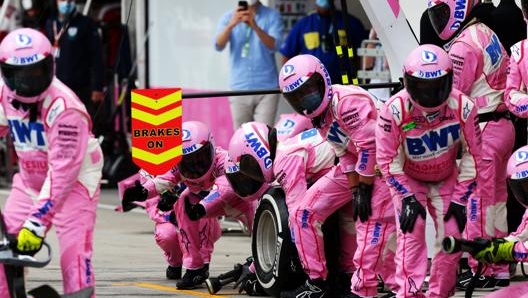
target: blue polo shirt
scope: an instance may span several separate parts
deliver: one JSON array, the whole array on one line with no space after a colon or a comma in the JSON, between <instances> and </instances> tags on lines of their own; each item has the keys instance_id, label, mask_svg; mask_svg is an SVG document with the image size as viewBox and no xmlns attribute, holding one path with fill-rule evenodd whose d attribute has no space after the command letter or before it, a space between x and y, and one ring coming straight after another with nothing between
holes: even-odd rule
<instances>
[{"instance_id":1,"label":"blue polo shirt","mask_svg":"<svg viewBox=\"0 0 528 298\"><path fill-rule=\"evenodd\" d=\"M314 12L298 20L290 31L280 49L281 54L286 57L291 58L299 54L310 54L318 57L328 70L334 83L341 83L341 75L338 58L335 50L335 46L333 41L334 29L330 16L324 16ZM363 40L368 38L368 33L360 21L352 15L348 15L347 19L351 33L352 46L354 50L354 55L357 56L357 48L359 48ZM338 10L335 15L338 28L338 32L342 44L346 44L342 13Z\"/></svg>"},{"instance_id":2,"label":"blue polo shirt","mask_svg":"<svg viewBox=\"0 0 528 298\"><path fill-rule=\"evenodd\" d=\"M235 90L270 89L278 87L278 75L275 57L275 53L279 48L282 41L283 22L278 11L260 4L255 17L256 23L262 30L275 39L275 49L270 49L265 46L255 32L246 23L240 23L235 26L231 32L229 39L230 59L230 89ZM214 40L224 30L232 16L233 10L223 15L218 25ZM221 51L222 49L215 44L216 50Z\"/></svg>"}]
</instances>

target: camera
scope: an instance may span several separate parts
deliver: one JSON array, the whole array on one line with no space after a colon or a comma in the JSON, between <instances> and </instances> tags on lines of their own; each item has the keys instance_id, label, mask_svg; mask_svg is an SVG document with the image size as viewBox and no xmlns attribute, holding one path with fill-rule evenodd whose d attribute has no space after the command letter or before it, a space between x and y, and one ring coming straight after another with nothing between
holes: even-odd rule
<instances>
[{"instance_id":1,"label":"camera","mask_svg":"<svg viewBox=\"0 0 528 298\"><path fill-rule=\"evenodd\" d=\"M246 1L240 1L238 2L239 10L247 10L248 8L248 2Z\"/></svg>"}]
</instances>

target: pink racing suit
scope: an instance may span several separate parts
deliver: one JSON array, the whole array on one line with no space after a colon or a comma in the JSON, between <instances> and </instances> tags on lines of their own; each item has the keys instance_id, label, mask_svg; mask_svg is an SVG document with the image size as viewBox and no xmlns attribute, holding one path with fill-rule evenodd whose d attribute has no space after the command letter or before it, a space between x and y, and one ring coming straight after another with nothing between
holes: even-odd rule
<instances>
[{"instance_id":1,"label":"pink racing suit","mask_svg":"<svg viewBox=\"0 0 528 298\"><path fill-rule=\"evenodd\" d=\"M215 243L221 235L221 228L217 218L203 218L194 222L189 219L184 210L184 200L187 195L192 203L202 198L197 194L203 191L208 191L213 187L216 177L220 177L224 172L224 161L228 153L219 147L215 148L215 158L213 171L210 178L203 183L198 184L192 183L180 175L178 168L175 166L165 174L156 176L154 179L148 180L142 185L147 189L149 198L153 198L164 191L170 189L182 182L188 187L180 194L180 197L173 207L178 225L176 233L178 236L179 248L183 257L182 264L186 269L197 269L210 262ZM172 233L170 226L166 225L158 231L158 225L156 225L156 240L158 244L162 242L168 245L173 242L174 233ZM149 212L149 216L155 221L157 208L153 207L153 211ZM181 202L182 213L178 213L176 206ZM158 201L156 200L151 203L156 206ZM164 214L163 219L167 218Z\"/></svg>"},{"instance_id":2,"label":"pink racing suit","mask_svg":"<svg viewBox=\"0 0 528 298\"><path fill-rule=\"evenodd\" d=\"M3 210L6 225L8 233L17 234L25 220L29 218L37 219L48 228L55 227L60 249L60 261L64 293L71 293L89 286L95 287L95 277L92 265L93 237L96 215L96 210L100 194L100 182L102 174L103 156L98 142L91 133L91 120L84 106L77 96L55 77L49 88L42 94L43 100L38 103L38 114L36 122L29 122L29 112L15 109L11 103L14 95L0 80L0 134L5 135L10 133L18 159L19 171L13 178L11 191ZM3 267L0 271L0 297L9 297Z\"/></svg>"},{"instance_id":3,"label":"pink racing suit","mask_svg":"<svg viewBox=\"0 0 528 298\"><path fill-rule=\"evenodd\" d=\"M278 121L276 122L275 127L277 131L277 139L281 142L300 133L301 132L313 128L311 121L311 119L307 117L297 113L288 113L286 114L281 114Z\"/></svg>"},{"instance_id":4,"label":"pink racing suit","mask_svg":"<svg viewBox=\"0 0 528 298\"><path fill-rule=\"evenodd\" d=\"M319 131L334 148L340 162L314 183L298 201L297 205L290 213L292 236L298 250L300 258L305 270L311 279L327 278L326 262L321 225L333 212L340 211L341 253L341 268L350 274L356 268L356 277L352 281L353 290L360 293L375 293L377 282L375 270L381 270L375 262L383 253L390 231L395 229L393 210L387 190L383 195L384 183L379 183L375 178L372 200L373 215L366 223L354 223L352 215L352 192L347 173L355 172L362 176L375 177L375 141L374 132L377 114L372 95L360 87L354 86L333 85L334 97L325 114ZM371 236L377 237L376 241L368 240ZM356 250L356 228L358 237ZM374 223L379 222L377 229Z\"/></svg>"},{"instance_id":5,"label":"pink racing suit","mask_svg":"<svg viewBox=\"0 0 528 298\"><path fill-rule=\"evenodd\" d=\"M506 89L504 95L505 102L510 112L521 118L528 118L528 97L526 88L528 81L528 59L526 59L526 55L528 55L528 40L522 40L511 47L511 55L509 65L509 71L506 83Z\"/></svg>"},{"instance_id":6,"label":"pink racing suit","mask_svg":"<svg viewBox=\"0 0 528 298\"><path fill-rule=\"evenodd\" d=\"M182 267L182 258L183 258L179 243L179 239L177 226L170 222L170 212L165 212L158 209L157 205L160 199L159 195L157 193L172 188L168 185L163 186L153 192L149 192L148 198L145 202L137 203L145 208L148 215L155 224L154 238L157 244L162 250L168 264L173 267ZM118 185L120 196L122 199L124 190L134 186L136 180L139 180L141 184L145 186L148 181L152 181L155 177L141 169L138 173L119 182ZM155 186L153 182L148 184Z\"/></svg>"},{"instance_id":7,"label":"pink racing suit","mask_svg":"<svg viewBox=\"0 0 528 298\"><path fill-rule=\"evenodd\" d=\"M396 281L399 287L396 297L423 297L421 289L427 273L427 253L425 235L426 220L418 216L413 231L403 234L399 228L399 217L401 213L403 198L414 195L419 203L429 211L436 227L436 245L438 249L443 238L450 235L457 237L461 235L454 217L444 222L444 217L451 201L465 205L474 188L477 175L476 161L480 159L481 139L476 107L473 101L454 88L447 100L447 104L437 112L429 114L413 107L407 91L403 90L392 97L380 111L376 132L377 150L377 161L383 176L390 186L390 190L398 217L396 267ZM430 273L428 297L448 297L454 294L458 261L462 253L448 255L438 250L433 258ZM456 161L457 153L462 143L463 155L458 168Z\"/></svg>"},{"instance_id":8,"label":"pink racing suit","mask_svg":"<svg viewBox=\"0 0 528 298\"><path fill-rule=\"evenodd\" d=\"M465 28L453 41L449 46L448 51L454 65L454 78L453 87L459 90L475 100L478 110L480 126L482 133L482 159L479 166L478 186L477 190L479 199L468 203L468 220L465 237L470 240L479 237L503 237L507 235L507 216L506 205L507 199L506 166L513 149L515 132L513 124L509 119L508 110L503 97L506 85L508 62L508 56L495 33L483 23L476 23ZM498 278L509 278L508 267L495 265L484 274L494 276ZM470 257L470 264L474 273L476 269L477 262Z\"/></svg>"}]
</instances>

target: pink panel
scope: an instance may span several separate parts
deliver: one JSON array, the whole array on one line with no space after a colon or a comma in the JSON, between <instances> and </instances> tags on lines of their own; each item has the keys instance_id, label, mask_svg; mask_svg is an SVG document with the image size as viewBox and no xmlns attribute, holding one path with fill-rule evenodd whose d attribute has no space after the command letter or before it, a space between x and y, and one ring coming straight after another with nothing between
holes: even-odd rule
<instances>
[{"instance_id":1,"label":"pink panel","mask_svg":"<svg viewBox=\"0 0 528 298\"><path fill-rule=\"evenodd\" d=\"M233 127L228 97L213 97L209 98L201 98L183 99L183 121L197 120L203 122L209 126L215 139L216 144L227 150L228 144L233 132ZM199 92L211 92L213 91L189 89L182 89L183 94Z\"/></svg>"}]
</instances>

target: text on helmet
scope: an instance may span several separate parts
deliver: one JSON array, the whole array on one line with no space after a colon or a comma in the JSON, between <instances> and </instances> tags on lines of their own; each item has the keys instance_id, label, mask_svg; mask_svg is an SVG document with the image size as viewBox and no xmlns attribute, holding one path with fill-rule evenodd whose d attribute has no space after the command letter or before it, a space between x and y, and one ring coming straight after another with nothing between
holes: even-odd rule
<instances>
[{"instance_id":1,"label":"text on helmet","mask_svg":"<svg viewBox=\"0 0 528 298\"><path fill-rule=\"evenodd\" d=\"M296 89L304 83L307 79L306 77L300 77L294 82L288 85L287 85L283 88L283 92L290 92Z\"/></svg>"},{"instance_id":2,"label":"text on helmet","mask_svg":"<svg viewBox=\"0 0 528 298\"><path fill-rule=\"evenodd\" d=\"M24 57L16 57L16 56L9 58L6 62L6 63L14 65L23 65L35 63L41 60L42 60L43 56L39 54L35 54L30 56Z\"/></svg>"},{"instance_id":3,"label":"text on helmet","mask_svg":"<svg viewBox=\"0 0 528 298\"><path fill-rule=\"evenodd\" d=\"M452 30L456 30L461 27L460 26L462 22L465 18L467 8L466 4L466 0L457 0L455 3L455 10L453 14L455 21L451 26L450 29Z\"/></svg>"},{"instance_id":4,"label":"text on helmet","mask_svg":"<svg viewBox=\"0 0 528 298\"><path fill-rule=\"evenodd\" d=\"M256 136L254 132L249 132L251 133L245 134L245 137L246 141L253 151L259 158L263 160L264 165L266 169L269 169L272 165L272 161L270 157L270 153L269 151L260 139Z\"/></svg>"}]
</instances>

